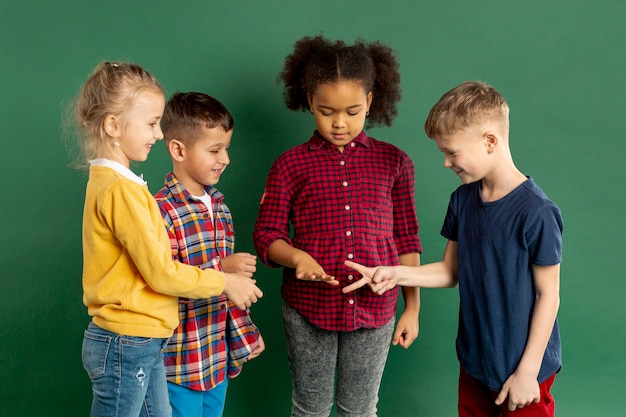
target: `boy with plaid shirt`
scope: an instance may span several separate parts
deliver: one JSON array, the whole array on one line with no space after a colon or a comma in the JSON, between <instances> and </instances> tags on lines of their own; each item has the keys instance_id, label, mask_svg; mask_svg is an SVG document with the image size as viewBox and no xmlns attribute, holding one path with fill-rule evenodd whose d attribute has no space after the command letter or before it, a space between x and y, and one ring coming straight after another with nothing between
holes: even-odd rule
<instances>
[{"instance_id":1,"label":"boy with plaid shirt","mask_svg":"<svg viewBox=\"0 0 626 417\"><path fill-rule=\"evenodd\" d=\"M161 123L166 145L173 162L173 172L166 175L164 187L155 195L169 235L174 259L186 264L228 272L237 272L251 278L256 269L256 257L248 253L234 253L234 233L232 217L223 195L214 187L230 161L228 155L234 124L231 114L218 100L204 93L175 93L167 103ZM209 299L179 299L179 324L165 350L165 361L169 395L174 417L180 416L215 417L223 414L228 378L233 378L240 373L244 362L257 356L264 350L264 343L260 333L249 317L249 312L235 307L223 294Z\"/></svg>"}]
</instances>

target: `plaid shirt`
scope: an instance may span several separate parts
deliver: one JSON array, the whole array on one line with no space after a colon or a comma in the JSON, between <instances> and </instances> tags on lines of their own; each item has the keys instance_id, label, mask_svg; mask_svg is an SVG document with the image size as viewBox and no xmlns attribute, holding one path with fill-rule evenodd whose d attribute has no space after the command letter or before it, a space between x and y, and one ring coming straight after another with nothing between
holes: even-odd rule
<instances>
[{"instance_id":1,"label":"plaid shirt","mask_svg":"<svg viewBox=\"0 0 626 417\"><path fill-rule=\"evenodd\" d=\"M274 241L281 239L311 255L326 271L340 281L339 286L295 279L294 269L284 268L281 292L284 300L315 325L328 331L350 331L360 328L377 328L387 323L395 313L398 291L397 287L381 296L374 293L367 286L349 294L343 294L340 289L361 276L343 265L344 260L348 259L370 266L399 264L399 254L421 252L414 198L414 166L407 154L395 146L369 137L363 131L341 152L315 132L310 140L283 153L274 163L269 172L254 232L254 244L260 259L270 267L278 266L268 258L268 249ZM293 238L289 236L291 222Z\"/></svg>"},{"instance_id":2,"label":"plaid shirt","mask_svg":"<svg viewBox=\"0 0 626 417\"><path fill-rule=\"evenodd\" d=\"M205 391L224 381L227 369L228 377L232 378L240 374L244 360L258 344L259 332L250 319L249 312L238 309L223 295L206 299L179 299L179 323L164 352L167 377L170 381L194 390ZM222 270L220 260L234 251L234 232L232 218L229 208L223 203L223 195L213 186L205 188L212 199L215 225L211 222L211 216L205 204L193 198L176 179L171 172L165 179L165 186L155 195L170 238L173 258L183 263L200 267Z\"/></svg>"}]
</instances>

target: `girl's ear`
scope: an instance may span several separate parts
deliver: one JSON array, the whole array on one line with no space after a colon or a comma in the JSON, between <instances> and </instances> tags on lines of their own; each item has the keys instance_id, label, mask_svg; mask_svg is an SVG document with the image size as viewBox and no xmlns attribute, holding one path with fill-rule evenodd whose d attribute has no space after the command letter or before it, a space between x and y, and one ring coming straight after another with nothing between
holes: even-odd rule
<instances>
[{"instance_id":1,"label":"girl's ear","mask_svg":"<svg viewBox=\"0 0 626 417\"><path fill-rule=\"evenodd\" d=\"M366 111L369 112L371 104L373 99L373 95L371 91L367 93L367 107Z\"/></svg>"},{"instance_id":2,"label":"girl's ear","mask_svg":"<svg viewBox=\"0 0 626 417\"><path fill-rule=\"evenodd\" d=\"M104 118L103 127L105 132L109 137L113 138L117 138L121 136L121 130L120 121L117 116L113 115L109 115Z\"/></svg>"},{"instance_id":3,"label":"girl's ear","mask_svg":"<svg viewBox=\"0 0 626 417\"><path fill-rule=\"evenodd\" d=\"M172 159L176 162L183 162L185 158L186 149L185 144L175 139L171 139L168 144L168 151Z\"/></svg>"},{"instance_id":4,"label":"girl's ear","mask_svg":"<svg viewBox=\"0 0 626 417\"><path fill-rule=\"evenodd\" d=\"M311 111L312 113L312 95L309 93L307 93L307 100Z\"/></svg>"}]
</instances>

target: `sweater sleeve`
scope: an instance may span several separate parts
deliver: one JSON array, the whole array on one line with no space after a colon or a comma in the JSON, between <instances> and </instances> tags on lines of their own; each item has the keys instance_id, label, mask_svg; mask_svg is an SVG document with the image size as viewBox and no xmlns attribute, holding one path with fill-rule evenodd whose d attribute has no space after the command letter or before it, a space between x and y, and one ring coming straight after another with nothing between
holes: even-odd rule
<instances>
[{"instance_id":1,"label":"sweater sleeve","mask_svg":"<svg viewBox=\"0 0 626 417\"><path fill-rule=\"evenodd\" d=\"M130 187L119 181L112 184L110 189L102 203L99 211L134 263L138 271L150 287L157 292L173 296L193 298L202 298L219 295L223 292L225 278L222 272L211 269L204 270L177 262L172 260L171 245L157 204L145 185Z\"/></svg>"}]
</instances>

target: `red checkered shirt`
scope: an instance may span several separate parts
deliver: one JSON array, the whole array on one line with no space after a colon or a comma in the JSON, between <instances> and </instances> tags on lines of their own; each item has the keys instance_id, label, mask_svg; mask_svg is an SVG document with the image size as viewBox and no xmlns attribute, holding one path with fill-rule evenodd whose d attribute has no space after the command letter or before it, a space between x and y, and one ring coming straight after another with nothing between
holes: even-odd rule
<instances>
[{"instance_id":1,"label":"red checkered shirt","mask_svg":"<svg viewBox=\"0 0 626 417\"><path fill-rule=\"evenodd\" d=\"M179 323L164 352L167 380L194 390L205 391L224 381L227 375L232 378L240 374L244 360L258 344L259 332L249 317L249 313L234 306L222 295L206 299L179 299ZM223 196L214 186L207 187L206 191L211 197L215 226L211 220L211 216L205 204L191 196L171 173L166 176L165 185L155 196L165 222L171 243L173 258L181 262L203 268L222 270L221 259L234 251L234 232L232 218L229 208L223 203Z\"/></svg>"},{"instance_id":2,"label":"red checkered shirt","mask_svg":"<svg viewBox=\"0 0 626 417\"><path fill-rule=\"evenodd\" d=\"M349 259L367 266L386 265L397 265L401 254L421 252L414 196L414 165L406 153L395 146L369 137L363 131L341 152L315 132L310 140L283 153L273 164L268 175L253 236L254 244L260 259L269 266L278 267L268 257L268 249L275 240L281 239L311 255L325 270L339 280L340 286L296 279L293 268L284 268L281 292L284 300L315 325L328 331L350 331L360 328L377 328L387 323L394 315L398 296L398 287L381 296L374 293L367 286L348 294L343 294L340 289L361 277L356 272L344 266L344 260Z\"/></svg>"}]
</instances>

